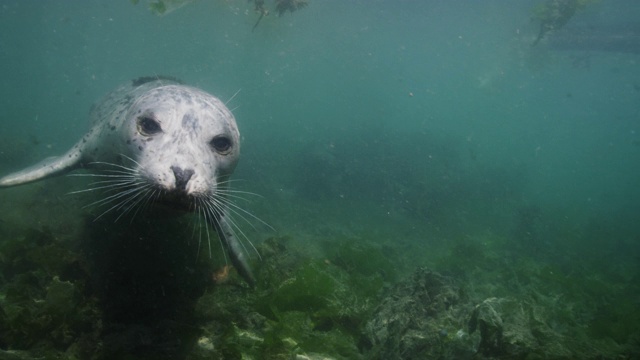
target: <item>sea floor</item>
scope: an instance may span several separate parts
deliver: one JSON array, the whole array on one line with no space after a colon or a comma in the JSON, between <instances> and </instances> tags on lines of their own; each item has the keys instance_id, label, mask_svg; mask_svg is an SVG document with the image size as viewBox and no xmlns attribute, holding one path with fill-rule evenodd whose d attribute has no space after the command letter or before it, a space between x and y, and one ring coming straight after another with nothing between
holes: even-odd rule
<instances>
[{"instance_id":1,"label":"sea floor","mask_svg":"<svg viewBox=\"0 0 640 360\"><path fill-rule=\"evenodd\" d=\"M249 249L258 282L252 289L232 269L227 268L216 238L211 239L211 254L198 222L189 216L166 218L152 211L116 221L108 216L95 220L103 210L87 207L91 197L68 194L70 189L84 186L81 180L67 177L0 191L0 358L15 359L56 358L67 359L388 359L463 358L476 359L539 358L630 359L640 356L638 261L631 252L622 251L629 239L604 222L574 223L545 209L511 200L491 204L471 203L428 216L416 216L415 207L388 206L357 199L310 199L279 189L244 206L273 227L251 220L255 227L244 225L260 256ZM612 244L598 250L594 243Z\"/></svg>"}]
</instances>

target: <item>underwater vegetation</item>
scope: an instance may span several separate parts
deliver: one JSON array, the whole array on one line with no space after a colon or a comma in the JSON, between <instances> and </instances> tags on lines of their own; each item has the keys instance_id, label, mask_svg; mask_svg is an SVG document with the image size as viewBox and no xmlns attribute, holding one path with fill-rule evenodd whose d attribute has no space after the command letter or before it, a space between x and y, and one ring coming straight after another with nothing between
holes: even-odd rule
<instances>
[{"instance_id":1,"label":"underwater vegetation","mask_svg":"<svg viewBox=\"0 0 640 360\"><path fill-rule=\"evenodd\" d=\"M307 0L275 0L275 10L279 16L284 15L287 11L292 13L309 5ZM254 31L261 21L263 17L269 15L269 11L265 4L265 0L253 0L255 7L255 11L259 13L259 17L252 28L252 31Z\"/></svg>"},{"instance_id":2,"label":"underwater vegetation","mask_svg":"<svg viewBox=\"0 0 640 360\"><path fill-rule=\"evenodd\" d=\"M533 18L540 22L540 28L539 33L532 45L537 45L547 34L560 29L565 26L576 13L578 11L582 10L589 5L600 0L546 0L545 2L536 7L533 11Z\"/></svg>"},{"instance_id":3,"label":"underwater vegetation","mask_svg":"<svg viewBox=\"0 0 640 360\"><path fill-rule=\"evenodd\" d=\"M395 285L382 300L365 326L363 333L363 344L369 359L395 359L454 358L469 357L475 352L472 340L466 331L465 316L469 311L469 305L465 295L452 279L424 268L418 268L409 278Z\"/></svg>"},{"instance_id":4,"label":"underwater vegetation","mask_svg":"<svg viewBox=\"0 0 640 360\"><path fill-rule=\"evenodd\" d=\"M25 233L25 237L10 240L4 239L0 244L0 347L3 351L14 350L29 350L29 357L34 356L47 356L51 354L63 354L71 347L79 354L84 354L87 349L94 346L95 334L99 325L99 312L97 311L95 299L87 295L89 276L87 267L80 254L69 249L66 244L57 241L48 229L31 229Z\"/></svg>"},{"instance_id":5,"label":"underwater vegetation","mask_svg":"<svg viewBox=\"0 0 640 360\"><path fill-rule=\"evenodd\" d=\"M329 238L322 244L323 256L311 256L302 251L291 237L271 237L258 246L263 259L256 266L256 287L250 289L232 269L226 282L218 283L209 280L214 268L187 262L188 273L180 274L186 263L174 267L163 254L176 252L160 245L160 254L143 253L161 268L136 268L129 265L114 274L101 272L96 266L105 266L84 247L60 241L47 229L30 229L22 238L8 238L5 225L0 233L0 354L18 359L43 358L132 359L174 358L189 359L259 359L320 358L332 359L515 358L612 358L634 354L633 345L640 337L636 324L639 320L633 299L640 291L637 287L623 288L617 283L581 273L567 273L557 266L522 256L517 262L509 260L510 247L503 246L509 240L493 234L456 240L449 253L430 268L420 266L407 273L399 271L404 255L371 239ZM108 248L96 248L103 258L120 258L124 253ZM88 232L83 235L96 237L90 244L123 236ZM121 287L104 292L95 284L105 284L105 275L111 289L114 281L126 282ZM134 231L133 236L141 235L124 225L116 231ZM537 222L545 215L532 211ZM138 284L148 278L152 285Z\"/></svg>"},{"instance_id":6,"label":"underwater vegetation","mask_svg":"<svg viewBox=\"0 0 640 360\"><path fill-rule=\"evenodd\" d=\"M276 0L276 10L279 16L283 15L284 13L288 12L292 13L309 5L307 0Z\"/></svg>"},{"instance_id":7,"label":"underwater vegetation","mask_svg":"<svg viewBox=\"0 0 640 360\"><path fill-rule=\"evenodd\" d=\"M147 0L148 8L151 13L157 16L164 16L194 1L195 0ZM279 17L282 16L288 12L293 13L309 5L309 0L273 0L273 9ZM265 16L269 15L270 12L264 0L248 0L254 3L254 10L260 14L252 29L253 32L263 18ZM132 4L137 5L141 0L131 0Z\"/></svg>"},{"instance_id":8,"label":"underwater vegetation","mask_svg":"<svg viewBox=\"0 0 640 360\"><path fill-rule=\"evenodd\" d=\"M299 355L323 354L332 358L349 359L363 358L358 348L360 330L372 309L378 294L388 276L382 273L392 268L391 264L380 255L377 264L385 263L382 272L368 273L369 264L361 252L376 249L358 246L351 247L348 243L332 243L340 247L323 259L310 258L291 247L291 240L286 238L269 238L262 246L263 261L257 271L258 285L255 291L244 292L236 287L218 287L201 298L196 310L202 317L209 320L204 332L206 339L201 343L225 343L224 349L218 354L213 350L206 351L200 346L197 351L200 355L192 358L209 358L214 354L228 358L251 358L279 359Z\"/></svg>"},{"instance_id":9,"label":"underwater vegetation","mask_svg":"<svg viewBox=\"0 0 640 360\"><path fill-rule=\"evenodd\" d=\"M162 16L174 11L188 4L193 2L195 0L148 0L148 5L149 11L153 14L158 16ZM137 5L140 0L131 0L131 4Z\"/></svg>"}]
</instances>

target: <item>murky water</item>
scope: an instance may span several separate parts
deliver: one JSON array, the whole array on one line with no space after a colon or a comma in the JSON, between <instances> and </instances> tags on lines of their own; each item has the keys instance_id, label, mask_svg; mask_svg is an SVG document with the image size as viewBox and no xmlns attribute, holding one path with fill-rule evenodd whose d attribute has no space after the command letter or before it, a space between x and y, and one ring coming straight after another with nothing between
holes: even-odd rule
<instances>
[{"instance_id":1,"label":"murky water","mask_svg":"<svg viewBox=\"0 0 640 360\"><path fill-rule=\"evenodd\" d=\"M278 16L274 1L264 2L269 11L252 30L261 13L245 0L196 0L160 16L149 10L147 1L5 1L0 6L0 169L3 175L46 157L63 153L89 129L89 107L114 87L138 76L171 75L229 101L241 129L243 153L235 175L237 188L262 195L241 206L273 227L243 225L257 246L270 237L289 237L291 245L314 261L333 262L331 249L343 243L365 244L381 250L397 273L384 281L390 286L407 277L420 265L450 276L466 286L470 305L491 297L529 299L532 293L544 294L538 306L552 309L559 300L566 317L549 326L559 337L578 330L583 338L602 345L599 354L634 354L629 344L638 343L637 323L640 237L640 128L639 5L633 1L577 1L586 5L532 46L539 33L542 1L376 1L310 0L307 7ZM80 209L89 200L66 194L87 185L70 177L0 191L0 244L35 238L31 231L43 231L54 239L77 240L86 224L77 219L92 210ZM0 295L8 293L20 271L37 271L40 261L12 268L8 244L1 253ZM325 352L291 334L276 334L299 344L298 353L321 353L338 358L351 358L329 346ZM0 349L34 351L36 344L0 339ZM371 313L385 292L382 286L371 296ZM16 303L0 299L0 305L9 318ZM464 317L448 331L469 331ZM78 342L71 340L56 346L59 352ZM575 38L581 47L562 46ZM72 338L82 338L82 330L74 329ZM47 270L46 281L60 274ZM358 351L366 359L366 346Z\"/></svg>"}]
</instances>

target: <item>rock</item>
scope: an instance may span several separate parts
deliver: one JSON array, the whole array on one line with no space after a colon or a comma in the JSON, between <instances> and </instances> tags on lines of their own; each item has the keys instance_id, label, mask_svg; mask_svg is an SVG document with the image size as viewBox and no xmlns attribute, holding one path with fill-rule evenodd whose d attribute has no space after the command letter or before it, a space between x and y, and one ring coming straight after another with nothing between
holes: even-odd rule
<instances>
[{"instance_id":1,"label":"rock","mask_svg":"<svg viewBox=\"0 0 640 360\"><path fill-rule=\"evenodd\" d=\"M367 322L364 331L363 347L367 348L367 358L380 359L470 358L475 351L472 337L464 335L460 330L470 313L470 308L463 303L464 296L453 280L424 268L418 268L409 279L395 286L374 312L371 320Z\"/></svg>"},{"instance_id":2,"label":"rock","mask_svg":"<svg viewBox=\"0 0 640 360\"><path fill-rule=\"evenodd\" d=\"M513 358L523 358L536 354L545 358L558 358L571 357L572 353L562 345L564 340L561 335L554 332L547 324L547 320L541 308L532 303L506 298L497 298L493 297L485 300L476 306L469 321L469 331L472 335L478 329L481 339L478 348L478 353L488 357Z\"/></svg>"}]
</instances>

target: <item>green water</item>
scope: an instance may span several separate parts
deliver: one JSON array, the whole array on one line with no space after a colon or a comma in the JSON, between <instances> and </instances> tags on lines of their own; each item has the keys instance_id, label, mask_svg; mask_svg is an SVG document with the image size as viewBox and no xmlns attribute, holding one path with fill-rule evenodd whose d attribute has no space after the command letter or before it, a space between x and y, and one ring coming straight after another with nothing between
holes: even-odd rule
<instances>
[{"instance_id":1,"label":"green water","mask_svg":"<svg viewBox=\"0 0 640 360\"><path fill-rule=\"evenodd\" d=\"M68 1L4 0L0 4L0 169L3 174L67 150L89 129L88 110L99 98L120 84L143 75L171 75L229 101L242 135L242 155L235 176L238 188L261 195L241 205L272 227L243 225L257 247L266 239L285 237L307 262L299 265L299 272L317 280L321 290L308 290L311 297L346 286L369 297L371 306L357 316L359 330L388 288L423 266L458 279L469 294L469 305L491 297L527 299L537 292L539 305L555 315L555 332L593 345L605 357L638 356L640 308L640 221L640 58L638 52L553 50L547 38L533 48L540 24L531 15L543 1L309 0L309 6L278 18L274 9L252 30L259 15L246 0L198 0L163 16L153 15L145 1ZM86 185L71 178L62 178L0 191L0 244L32 238L31 231L44 229L53 239L78 240L85 200L66 193ZM577 12L566 27L610 28L622 24L638 25L640 6L634 1L600 0ZM340 328L354 341L324 349L299 339L297 351L286 348L281 353L320 353L337 358L368 357L366 347L357 349L358 330ZM256 309L279 325L299 320L300 303L275 315L269 301L296 302L285 292L256 299ZM38 271L38 260L17 270L6 257L14 249L7 245L1 258L0 295L7 292L19 271ZM351 263L342 274L308 275L324 263ZM0 350L35 351L36 344L3 340L0 326ZM387 268L373 291L362 284L372 272ZM269 333L252 329L265 337L295 339L296 329ZM315 301L312 319L318 319L318 307L330 313L336 306ZM54 346L63 353L75 340ZM47 267L47 281L57 274Z\"/></svg>"}]
</instances>

